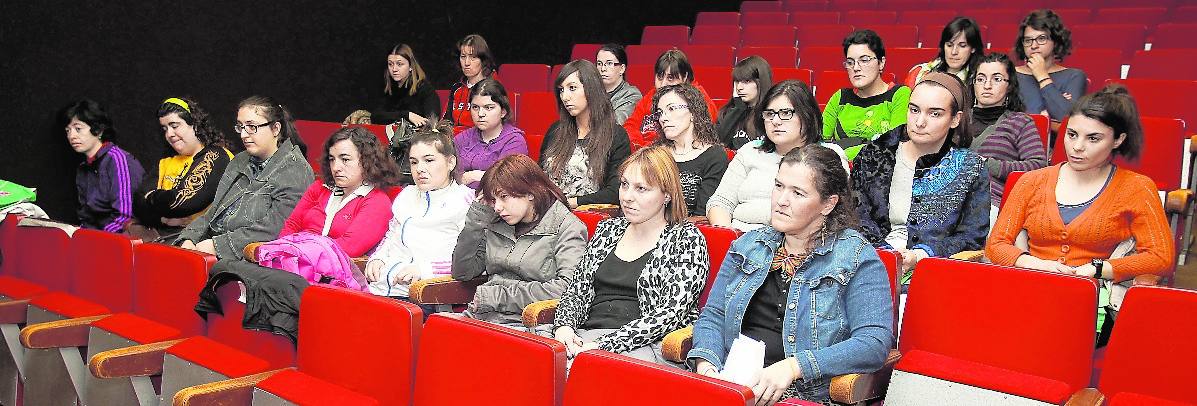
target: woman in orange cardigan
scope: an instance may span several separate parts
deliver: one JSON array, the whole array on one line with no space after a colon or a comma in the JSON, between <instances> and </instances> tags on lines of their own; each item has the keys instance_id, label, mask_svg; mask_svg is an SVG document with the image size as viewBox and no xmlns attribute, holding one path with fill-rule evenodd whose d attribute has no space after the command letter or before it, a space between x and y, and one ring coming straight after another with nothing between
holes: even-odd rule
<instances>
[{"instance_id":1,"label":"woman in orange cardigan","mask_svg":"<svg viewBox=\"0 0 1197 406\"><path fill-rule=\"evenodd\" d=\"M1106 317L1110 286L1144 274L1167 275L1172 272L1175 253L1173 239L1155 184L1150 178L1113 164L1112 160L1117 154L1129 159L1136 159L1143 142L1143 134L1135 103L1122 85L1110 85L1100 91L1083 97L1072 108L1063 147L1068 158L1066 163L1029 172L1018 181L996 221L986 246L986 256L997 264L1094 277L1103 282L1098 311L1098 346L1104 345L1113 317ZM1131 254L1120 258L1110 258L1119 244L1132 238L1136 247ZM1028 251L1014 246L1014 239L1024 228L1028 234Z\"/></svg>"}]
</instances>

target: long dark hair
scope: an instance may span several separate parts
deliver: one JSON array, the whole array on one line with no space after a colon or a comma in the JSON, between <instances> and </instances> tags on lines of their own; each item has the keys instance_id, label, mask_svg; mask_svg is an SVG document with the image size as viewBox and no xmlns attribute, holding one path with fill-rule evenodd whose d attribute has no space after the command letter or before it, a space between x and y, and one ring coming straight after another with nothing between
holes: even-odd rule
<instances>
[{"instance_id":1,"label":"long dark hair","mask_svg":"<svg viewBox=\"0 0 1197 406\"><path fill-rule=\"evenodd\" d=\"M306 144L302 141L294 124L294 119L291 113L283 106L271 97L265 96L251 96L241 101L238 106L238 110L249 107L254 108L257 113L265 118L270 123L279 122L281 127L278 140L280 148L284 141L288 140L300 149L302 155L306 156L307 148Z\"/></svg>"},{"instance_id":2,"label":"long dark hair","mask_svg":"<svg viewBox=\"0 0 1197 406\"><path fill-rule=\"evenodd\" d=\"M206 146L219 147L231 151L231 144L220 129L214 124L206 110L190 97L177 97L185 103L187 107L171 102L164 102L158 107L157 117L161 118L174 113L186 123L194 128L198 140ZM165 156L173 156L173 149L168 148Z\"/></svg>"},{"instance_id":3,"label":"long dark hair","mask_svg":"<svg viewBox=\"0 0 1197 406\"><path fill-rule=\"evenodd\" d=\"M465 37L456 43L455 53L460 54L462 46L472 46L476 57L480 59L481 69L481 75L484 77L490 77L497 68L497 62L486 40L480 34L470 34Z\"/></svg>"},{"instance_id":4,"label":"long dark hair","mask_svg":"<svg viewBox=\"0 0 1197 406\"><path fill-rule=\"evenodd\" d=\"M839 154L831 149L814 142L799 148L794 148L781 158L780 165L804 165L811 170L814 185L817 192L824 201L832 196L838 196L838 203L826 217L824 225L819 236L813 236L808 240L809 248L814 248L823 238L833 238L846 229L858 227L858 221L856 208L849 182L849 175L841 161Z\"/></svg>"},{"instance_id":5,"label":"long dark hair","mask_svg":"<svg viewBox=\"0 0 1197 406\"><path fill-rule=\"evenodd\" d=\"M967 42L973 50L963 69L970 73L974 71L981 58L984 53L985 49L979 26L972 18L960 16L955 18L944 27L941 33L937 57L942 62L935 69L936 71L947 72L949 67L947 63L945 49L945 44L949 42L958 34L963 32Z\"/></svg>"},{"instance_id":6,"label":"long dark hair","mask_svg":"<svg viewBox=\"0 0 1197 406\"><path fill-rule=\"evenodd\" d=\"M773 77L771 67L767 61L759 56L753 55L741 60L735 64L732 72L733 86L740 81L752 81L756 83L758 93L756 99L747 106L750 112L763 102L763 96L773 84ZM744 115L732 128L745 130L751 140L759 137L748 124L753 119L748 115ZM729 102L719 109L719 119L723 120L726 113L735 103ZM732 136L734 136L735 130L722 135L727 138L722 140L725 144L730 145Z\"/></svg>"},{"instance_id":7,"label":"long dark hair","mask_svg":"<svg viewBox=\"0 0 1197 406\"><path fill-rule=\"evenodd\" d=\"M359 154L359 164L362 169L363 181L377 188L389 187L399 184L399 169L395 162L390 158L375 135L362 127L346 127L338 130L332 134L324 144L321 159L320 172L323 183L328 186L334 185L329 152L332 146L343 140L349 140L353 143Z\"/></svg>"},{"instance_id":8,"label":"long dark hair","mask_svg":"<svg viewBox=\"0 0 1197 406\"><path fill-rule=\"evenodd\" d=\"M969 72L968 80L969 84L973 84L974 98L975 100L975 81L980 65L987 63L1000 63L1003 67L1007 84L1005 108L1008 111L1017 112L1021 112L1025 110L1025 106L1020 96L1018 80L1016 78L1016 69L1012 60L1005 53L989 53L979 59L978 63Z\"/></svg>"},{"instance_id":9,"label":"long dark hair","mask_svg":"<svg viewBox=\"0 0 1197 406\"><path fill-rule=\"evenodd\" d=\"M582 84L589 114L589 133L586 138L585 153L588 157L588 166L592 180L597 184L603 184L608 153L612 145L616 130L612 106L602 84L600 76L595 65L588 60L574 60L564 66L554 82L554 87L560 95L563 83L568 76L577 72L579 80ZM578 133L577 118L569 114L559 96L556 101L559 115L553 140L546 150L543 159L548 165L547 172L551 175L559 175L565 166L577 143Z\"/></svg>"},{"instance_id":10,"label":"long dark hair","mask_svg":"<svg viewBox=\"0 0 1197 406\"><path fill-rule=\"evenodd\" d=\"M822 116L817 103L809 86L803 82L791 79L780 82L771 88L761 97L761 101L753 111L750 123L750 130L757 134L764 134L759 150L769 153L777 151L777 145L768 137L764 127L763 112L770 101L779 97L784 97L790 101L795 111L794 119L800 120L800 126L802 133L804 145L817 144L822 140Z\"/></svg>"}]
</instances>

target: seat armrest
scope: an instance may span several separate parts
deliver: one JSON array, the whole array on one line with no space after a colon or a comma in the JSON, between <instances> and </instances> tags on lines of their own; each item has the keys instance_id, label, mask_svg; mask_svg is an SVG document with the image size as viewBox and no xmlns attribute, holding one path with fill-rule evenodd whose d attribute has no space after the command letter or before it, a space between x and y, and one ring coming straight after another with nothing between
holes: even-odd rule
<instances>
[{"instance_id":1,"label":"seat armrest","mask_svg":"<svg viewBox=\"0 0 1197 406\"><path fill-rule=\"evenodd\" d=\"M258 247L262 245L262 242L251 242L244 247L243 251L243 255L246 260L253 262L257 262L257 254L256 254Z\"/></svg>"},{"instance_id":2,"label":"seat armrest","mask_svg":"<svg viewBox=\"0 0 1197 406\"><path fill-rule=\"evenodd\" d=\"M686 356L692 347L692 342L694 326L692 325L686 327L672 332L666 335L662 341L661 348L663 358L673 362L681 363L686 360Z\"/></svg>"},{"instance_id":3,"label":"seat armrest","mask_svg":"<svg viewBox=\"0 0 1197 406\"><path fill-rule=\"evenodd\" d=\"M959 252L950 256L951 259L954 259L972 262L981 262L984 257L984 251L978 250L972 251L965 251Z\"/></svg>"},{"instance_id":4,"label":"seat armrest","mask_svg":"<svg viewBox=\"0 0 1197 406\"><path fill-rule=\"evenodd\" d=\"M1195 134L1190 136L1190 142L1189 149L1191 153L1197 153L1197 134Z\"/></svg>"},{"instance_id":5,"label":"seat armrest","mask_svg":"<svg viewBox=\"0 0 1197 406\"><path fill-rule=\"evenodd\" d=\"M415 302L427 305L442 305L465 304L470 303L473 299L476 288L485 281L485 278L478 278L468 281L458 281L449 276L425 279L412 283L409 289L410 298Z\"/></svg>"},{"instance_id":6,"label":"seat armrest","mask_svg":"<svg viewBox=\"0 0 1197 406\"><path fill-rule=\"evenodd\" d=\"M617 217L622 215L622 211L619 205L605 204L589 204L585 205L581 205L574 209L578 211L586 211L605 214L611 217Z\"/></svg>"},{"instance_id":7,"label":"seat armrest","mask_svg":"<svg viewBox=\"0 0 1197 406\"><path fill-rule=\"evenodd\" d=\"M1193 203L1194 197L1194 191L1187 189L1179 189L1177 190L1169 191L1166 195L1164 207L1167 213L1176 213L1185 214L1189 206Z\"/></svg>"},{"instance_id":8,"label":"seat armrest","mask_svg":"<svg viewBox=\"0 0 1197 406\"><path fill-rule=\"evenodd\" d=\"M1163 279L1161 276L1152 274L1142 274L1144 275L1139 275L1133 278L1133 286L1158 286L1162 284Z\"/></svg>"},{"instance_id":9,"label":"seat armrest","mask_svg":"<svg viewBox=\"0 0 1197 406\"><path fill-rule=\"evenodd\" d=\"M232 379L218 381L189 387L176 392L173 401L173 405L178 406L209 405L249 405L252 401L253 389L259 383L285 369L279 369Z\"/></svg>"},{"instance_id":10,"label":"seat armrest","mask_svg":"<svg viewBox=\"0 0 1197 406\"><path fill-rule=\"evenodd\" d=\"M699 225L710 225L709 219L705 216L701 215L697 215L693 216L690 216L685 219L692 224Z\"/></svg>"},{"instance_id":11,"label":"seat armrest","mask_svg":"<svg viewBox=\"0 0 1197 406\"><path fill-rule=\"evenodd\" d=\"M882 397L886 394L893 368L901 357L900 351L891 349L883 366L877 371L871 373L839 375L832 378L830 384L830 396L833 401L846 404L855 404Z\"/></svg>"},{"instance_id":12,"label":"seat armrest","mask_svg":"<svg viewBox=\"0 0 1197 406\"><path fill-rule=\"evenodd\" d=\"M524 308L522 313L523 323L526 327L533 328L543 324L552 324L555 316L555 310L559 303L559 299L550 299L531 303Z\"/></svg>"},{"instance_id":13,"label":"seat armrest","mask_svg":"<svg viewBox=\"0 0 1197 406\"><path fill-rule=\"evenodd\" d=\"M0 301L0 324L22 324L26 322L28 307L30 299L11 299L13 300Z\"/></svg>"},{"instance_id":14,"label":"seat armrest","mask_svg":"<svg viewBox=\"0 0 1197 406\"><path fill-rule=\"evenodd\" d=\"M54 321L30 325L21 330L20 339L24 347L31 349L43 349L87 346L88 336L91 323L107 317L109 315L101 315Z\"/></svg>"},{"instance_id":15,"label":"seat armrest","mask_svg":"<svg viewBox=\"0 0 1197 406\"><path fill-rule=\"evenodd\" d=\"M1073 394L1064 405L1069 406L1099 406L1103 404L1105 397L1101 392L1093 388L1085 388Z\"/></svg>"},{"instance_id":16,"label":"seat armrest","mask_svg":"<svg viewBox=\"0 0 1197 406\"><path fill-rule=\"evenodd\" d=\"M352 263L364 272L366 268L366 266L370 259L367 255L362 257L357 257L351 258Z\"/></svg>"},{"instance_id":17,"label":"seat armrest","mask_svg":"<svg viewBox=\"0 0 1197 406\"><path fill-rule=\"evenodd\" d=\"M180 339L114 349L101 352L94 355L87 364L93 376L102 379L160 375L162 371L164 354L167 349L184 340Z\"/></svg>"}]
</instances>

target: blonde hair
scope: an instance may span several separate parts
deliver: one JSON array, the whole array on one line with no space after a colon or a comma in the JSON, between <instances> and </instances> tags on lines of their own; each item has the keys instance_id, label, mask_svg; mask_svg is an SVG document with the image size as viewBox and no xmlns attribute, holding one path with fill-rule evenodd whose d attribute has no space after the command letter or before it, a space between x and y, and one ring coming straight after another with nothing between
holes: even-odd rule
<instances>
[{"instance_id":1,"label":"blonde hair","mask_svg":"<svg viewBox=\"0 0 1197 406\"><path fill-rule=\"evenodd\" d=\"M686 221L688 210L680 181L680 173L673 156L666 146L653 146L638 150L627 158L618 168L621 175L633 165L638 165L642 176L650 186L660 189L670 200L665 209L665 219L670 224L676 224Z\"/></svg>"}]
</instances>

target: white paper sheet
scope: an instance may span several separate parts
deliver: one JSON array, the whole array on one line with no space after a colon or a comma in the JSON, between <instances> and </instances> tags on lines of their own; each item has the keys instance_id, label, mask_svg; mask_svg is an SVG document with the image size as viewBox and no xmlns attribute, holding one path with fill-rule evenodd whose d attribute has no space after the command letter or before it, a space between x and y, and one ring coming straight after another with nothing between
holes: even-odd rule
<instances>
[{"instance_id":1,"label":"white paper sheet","mask_svg":"<svg viewBox=\"0 0 1197 406\"><path fill-rule=\"evenodd\" d=\"M763 367L765 352L765 343L741 334L734 340L727 357L723 370L718 373L722 379L745 386L750 386L755 383L759 374Z\"/></svg>"}]
</instances>

